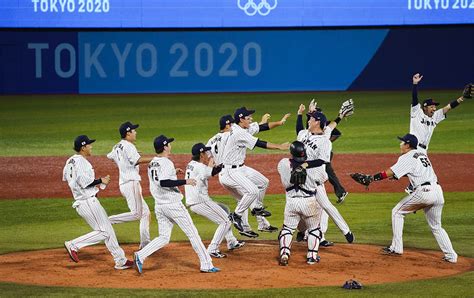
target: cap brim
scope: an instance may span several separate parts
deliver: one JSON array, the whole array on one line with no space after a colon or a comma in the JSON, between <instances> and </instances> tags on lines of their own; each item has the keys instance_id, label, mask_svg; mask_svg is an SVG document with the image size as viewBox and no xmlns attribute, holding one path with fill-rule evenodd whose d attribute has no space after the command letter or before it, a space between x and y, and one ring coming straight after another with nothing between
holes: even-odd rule
<instances>
[{"instance_id":1,"label":"cap brim","mask_svg":"<svg viewBox=\"0 0 474 298\"><path fill-rule=\"evenodd\" d=\"M169 143L173 142L175 139L173 138L168 138L167 141Z\"/></svg>"},{"instance_id":2,"label":"cap brim","mask_svg":"<svg viewBox=\"0 0 474 298\"><path fill-rule=\"evenodd\" d=\"M139 124L134 125L130 126L131 129L135 129L139 127Z\"/></svg>"},{"instance_id":3,"label":"cap brim","mask_svg":"<svg viewBox=\"0 0 474 298\"><path fill-rule=\"evenodd\" d=\"M204 147L203 150L203 152L209 151L213 148L209 147Z\"/></svg>"},{"instance_id":4,"label":"cap brim","mask_svg":"<svg viewBox=\"0 0 474 298\"><path fill-rule=\"evenodd\" d=\"M255 112L255 110L248 110L249 115L256 113Z\"/></svg>"},{"instance_id":5,"label":"cap brim","mask_svg":"<svg viewBox=\"0 0 474 298\"><path fill-rule=\"evenodd\" d=\"M87 142L86 143L86 144L90 144L96 141L95 139L91 139Z\"/></svg>"},{"instance_id":6,"label":"cap brim","mask_svg":"<svg viewBox=\"0 0 474 298\"><path fill-rule=\"evenodd\" d=\"M401 137L397 136L397 138L401 141L406 142L405 139L404 139Z\"/></svg>"}]
</instances>

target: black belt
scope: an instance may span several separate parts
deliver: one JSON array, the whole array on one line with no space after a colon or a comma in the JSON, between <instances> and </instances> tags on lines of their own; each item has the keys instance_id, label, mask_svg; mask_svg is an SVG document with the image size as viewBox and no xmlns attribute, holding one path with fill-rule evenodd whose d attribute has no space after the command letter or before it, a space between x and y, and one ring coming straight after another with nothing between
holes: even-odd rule
<instances>
[{"instance_id":1,"label":"black belt","mask_svg":"<svg viewBox=\"0 0 474 298\"><path fill-rule=\"evenodd\" d=\"M420 144L418 144L418 146L424 149L428 148L425 146L427 145Z\"/></svg>"},{"instance_id":2,"label":"black belt","mask_svg":"<svg viewBox=\"0 0 474 298\"><path fill-rule=\"evenodd\" d=\"M243 164L237 165L224 165L221 167L226 168L231 168L233 169L244 166L244 162Z\"/></svg>"},{"instance_id":3,"label":"black belt","mask_svg":"<svg viewBox=\"0 0 474 298\"><path fill-rule=\"evenodd\" d=\"M423 186L432 185L432 183L430 182L425 182L423 183L419 186ZM439 185L439 183L437 182L435 183Z\"/></svg>"},{"instance_id":4,"label":"black belt","mask_svg":"<svg viewBox=\"0 0 474 298\"><path fill-rule=\"evenodd\" d=\"M310 191L302 188L298 186L297 188L294 184L293 186L286 188L286 190L287 192L293 190L297 191L298 192L300 190L305 193L311 196L314 196L316 193L316 191Z\"/></svg>"}]
</instances>

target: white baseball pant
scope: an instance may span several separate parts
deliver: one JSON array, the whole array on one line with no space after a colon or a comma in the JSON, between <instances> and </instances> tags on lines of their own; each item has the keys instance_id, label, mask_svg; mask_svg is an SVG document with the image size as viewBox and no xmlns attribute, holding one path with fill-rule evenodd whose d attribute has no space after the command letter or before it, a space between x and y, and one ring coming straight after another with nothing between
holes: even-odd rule
<instances>
[{"instance_id":1,"label":"white baseball pant","mask_svg":"<svg viewBox=\"0 0 474 298\"><path fill-rule=\"evenodd\" d=\"M420 186L415 189L413 193L403 198L392 210L392 224L393 236L392 243L390 247L394 252L401 254L403 253L403 234L404 218L406 214L414 213L415 211L423 209L425 213L425 217L438 244L445 256L447 258L455 262L457 261L457 255L453 248L452 244L448 235L441 225L441 217L444 204L444 198L442 189L440 185L434 185Z\"/></svg>"},{"instance_id":2,"label":"white baseball pant","mask_svg":"<svg viewBox=\"0 0 474 298\"><path fill-rule=\"evenodd\" d=\"M110 216L109 219L112 224L122 223L131 221L140 220L140 247L143 247L150 242L150 232L149 228L150 220L150 212L149 208L147 204L143 198L141 184L140 186L140 181L129 181L119 186L122 196L126 198L127 204L131 212L127 212L115 215Z\"/></svg>"},{"instance_id":3,"label":"white baseball pant","mask_svg":"<svg viewBox=\"0 0 474 298\"><path fill-rule=\"evenodd\" d=\"M327 195L324 184L322 184L317 186L316 191L316 200L319 204L323 210L321 217L321 231L323 234L323 240L325 239L324 236L328 228L328 216L330 216L333 220L336 225L341 231L345 235L350 231L349 227L344 219L337 209L330 201Z\"/></svg>"},{"instance_id":4,"label":"white baseball pant","mask_svg":"<svg viewBox=\"0 0 474 298\"><path fill-rule=\"evenodd\" d=\"M119 245L116 235L105 211L96 197L91 198L86 200L75 201L73 207L76 211L91 227L93 231L74 239L70 241L72 249L79 251L83 247L94 245L104 240L106 246L112 255L117 266L122 266L127 260L124 251Z\"/></svg>"},{"instance_id":5,"label":"white baseball pant","mask_svg":"<svg viewBox=\"0 0 474 298\"><path fill-rule=\"evenodd\" d=\"M194 250L198 256L200 261L200 270L209 270L213 268L212 260L205 247L188 211L184 205L180 202L167 204L155 205L155 212L158 224L159 236L155 238L147 245L136 253L143 264L146 258L166 245L170 242L171 234L174 224L179 226L189 239Z\"/></svg>"}]
</instances>

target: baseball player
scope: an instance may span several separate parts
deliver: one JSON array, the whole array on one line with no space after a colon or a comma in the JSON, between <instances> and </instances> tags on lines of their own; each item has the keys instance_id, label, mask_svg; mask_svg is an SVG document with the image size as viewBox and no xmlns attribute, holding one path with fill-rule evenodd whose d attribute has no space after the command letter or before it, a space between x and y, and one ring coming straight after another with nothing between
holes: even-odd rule
<instances>
[{"instance_id":1,"label":"baseball player","mask_svg":"<svg viewBox=\"0 0 474 298\"><path fill-rule=\"evenodd\" d=\"M134 144L136 140L137 133L136 130L139 126L127 121L119 126L119 132L122 138L120 142L115 145L107 157L115 162L119 169L119 186L121 193L126 199L130 212L122 213L108 217L112 224L122 223L131 221L140 220L140 249L150 242L150 233L149 229L150 217L150 212L148 206L143 198L141 185L140 184L141 178L139 172L139 164L150 162L152 158L147 158L140 156Z\"/></svg>"},{"instance_id":2,"label":"baseball player","mask_svg":"<svg viewBox=\"0 0 474 298\"><path fill-rule=\"evenodd\" d=\"M231 228L232 224L228 217L228 213L223 208L227 209L227 205L222 207L210 198L208 192L208 180L211 176L215 176L220 172L222 168L218 166L214 167L214 162L210 153L211 148L206 146L202 143L197 143L192 148L192 160L187 164L185 178L196 180L196 185L185 185L185 191L186 205L195 213L203 216L219 225L211 242L208 247L208 252L212 258L225 258L226 254L220 252L219 247L225 237L227 241L227 246L230 251L241 247L246 243L236 239L232 232Z\"/></svg>"},{"instance_id":3,"label":"baseball player","mask_svg":"<svg viewBox=\"0 0 474 298\"><path fill-rule=\"evenodd\" d=\"M345 199L347 197L348 193L342 185L337 176L332 166L333 152L331 151L330 162L326 164L326 171L328 175L328 180L333 187L335 194L337 198L337 203L342 203ZM331 132L330 137L330 141L333 142L343 135L336 127ZM320 112L323 112L322 108L318 107L314 98L310 103L308 108L309 112L316 110ZM298 114L297 123L297 131L303 130L303 122L301 114ZM330 125L330 121L327 122L326 125Z\"/></svg>"},{"instance_id":4,"label":"baseball player","mask_svg":"<svg viewBox=\"0 0 474 298\"><path fill-rule=\"evenodd\" d=\"M327 120L326 116L322 113L315 110L307 114L309 116L308 129L298 131L297 140L305 144L309 160L315 160L320 159L326 163L330 161L330 154L332 150L332 144L329 139L332 130L336 127L340 120L346 116L350 110L341 108L340 114L335 121L331 121L326 127ZM313 171L308 178L316 181L319 185L317 189L316 200L320 204L324 211L321 216L321 230L323 234L320 246L326 247L334 245L334 243L326 240L324 237L328 227L328 216L330 216L341 231L349 243L354 242L354 236L346 222L339 212L329 200L324 185L325 182L328 178L324 164ZM304 109L304 105L300 105L298 114L301 114ZM301 232L302 227L298 228Z\"/></svg>"},{"instance_id":5,"label":"baseball player","mask_svg":"<svg viewBox=\"0 0 474 298\"><path fill-rule=\"evenodd\" d=\"M183 196L177 186L190 185L196 186L197 183L195 179L178 180L176 174L177 171L182 173L182 169L175 169L173 162L169 158L172 149L171 144L175 138L168 138L164 135L160 135L154 139L154 147L157 154L148 165L148 176L150 184L150 191L155 200L155 211L158 223L159 232L159 236L153 239L150 243L140 250L134 253L134 259L137 271L142 274L143 264L146 258L169 243L173 226L176 224L180 227L189 239L194 250L198 256L200 261L200 272L211 273L220 272L219 268L214 267L211 259L186 208L182 202Z\"/></svg>"},{"instance_id":6,"label":"baseball player","mask_svg":"<svg viewBox=\"0 0 474 298\"><path fill-rule=\"evenodd\" d=\"M431 137L437 125L446 118L446 113L453 109L463 102L463 97L468 98L472 97L472 90L471 85L467 85L462 96L457 99L452 101L446 106L439 110L436 108L439 104L430 98L423 101L422 105L419 105L417 87L423 77L418 73L412 77L413 84L411 109L410 114L410 133L416 136L419 142L418 146L420 150L427 152Z\"/></svg>"},{"instance_id":7,"label":"baseball player","mask_svg":"<svg viewBox=\"0 0 474 298\"><path fill-rule=\"evenodd\" d=\"M223 147L222 159L223 169L219 175L220 183L233 193L241 194L241 198L238 202L235 211L229 215L229 216L237 230L244 231L242 223L242 216L252 203L256 202L255 206L252 210L252 215L258 215L266 217L271 216L271 213L264 209L262 202L269 180L257 171L245 165L246 149L252 149L256 146L261 148L285 150L289 148L289 144L274 144L260 140L249 133L248 129L253 120L251 115L256 111L248 110L243 106L235 111L234 118L236 125L233 126Z\"/></svg>"},{"instance_id":8,"label":"baseball player","mask_svg":"<svg viewBox=\"0 0 474 298\"><path fill-rule=\"evenodd\" d=\"M207 142L206 146L211 147L210 151L214 159L215 164L219 165L222 164L222 158L223 150L219 150L226 143L234 124L234 120L231 115L224 115L219 119L220 132L215 135ZM243 212L242 221L243 231L238 231L242 235L251 238L255 238L259 236L259 234L253 231L248 220L248 209ZM278 231L278 228L271 226L268 220L264 216L256 215L256 219L258 224L258 230L264 232L273 232ZM275 128L279 123L274 122L263 125L264 123L268 122L269 114L265 114L262 119L262 126L267 126L270 130L270 125ZM223 185L234 197L238 202L241 198L243 196L232 188L228 188L224 185ZM248 131L253 134L257 133L259 130L259 124L254 122L250 124ZM286 117L280 121L281 125L286 121ZM253 209L256 205L252 204L249 208Z\"/></svg>"},{"instance_id":9,"label":"baseball player","mask_svg":"<svg viewBox=\"0 0 474 298\"><path fill-rule=\"evenodd\" d=\"M115 260L115 269L121 270L133 267L133 262L126 259L125 254L118 242L113 228L104 209L95 195L99 192L99 184L103 189L110 181L109 175L95 180L95 175L94 170L87 158L92 155L92 143L96 141L88 138L86 135L79 135L74 142L74 149L77 153L68 159L63 170L63 181L67 182L71 190L75 201L72 206L81 217L92 227L93 231L70 241L66 241L64 245L72 261L79 262L78 252L81 248L99 243L103 241Z\"/></svg>"},{"instance_id":10,"label":"baseball player","mask_svg":"<svg viewBox=\"0 0 474 298\"><path fill-rule=\"evenodd\" d=\"M401 141L400 145L401 155L393 166L386 170L378 173L372 176L358 173L350 175L358 182L367 186L372 182L390 178L398 179L407 175L414 190L413 192L402 199L392 210L392 223L393 237L391 245L382 249L382 254L393 255L401 255L403 252L403 243L402 238L405 215L412 213L422 209L424 210L427 221L438 244L444 254L443 260L452 263L457 263L457 255L452 246L450 239L448 235L441 225L441 216L444 203L444 199L443 192L425 149L417 149L418 141L417 137L412 134L407 134L403 137L398 137Z\"/></svg>"},{"instance_id":11,"label":"baseball player","mask_svg":"<svg viewBox=\"0 0 474 298\"><path fill-rule=\"evenodd\" d=\"M304 144L298 141L294 141L290 147L291 159L287 158L282 159L278 165L278 171L280 175L282 183L286 190L286 202L284 214L284 223L279 235L280 257L279 264L283 266L288 265L288 261L290 256L293 234L300 221L304 221L308 231L308 241L307 264L312 265L318 262L320 258L318 254L319 245L322 235L320 228L320 221L322 210L319 204L316 202L315 197L318 187L319 187L315 179L306 179L308 174L316 170L312 167L321 166L326 162L321 160L315 161L306 161L307 156ZM297 177L298 173L305 173L303 177Z\"/></svg>"}]
</instances>

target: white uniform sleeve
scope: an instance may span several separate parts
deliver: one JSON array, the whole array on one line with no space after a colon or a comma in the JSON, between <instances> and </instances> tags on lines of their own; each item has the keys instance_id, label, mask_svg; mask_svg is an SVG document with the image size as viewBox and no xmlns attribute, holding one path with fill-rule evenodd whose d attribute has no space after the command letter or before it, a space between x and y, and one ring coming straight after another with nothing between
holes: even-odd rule
<instances>
[{"instance_id":1,"label":"white uniform sleeve","mask_svg":"<svg viewBox=\"0 0 474 298\"><path fill-rule=\"evenodd\" d=\"M289 167L289 159L287 158L285 158L279 161L277 168L280 175L281 181L283 186L286 188L288 187L290 183L289 182L290 179L289 174L290 170L289 172L290 165Z\"/></svg>"},{"instance_id":2,"label":"white uniform sleeve","mask_svg":"<svg viewBox=\"0 0 474 298\"><path fill-rule=\"evenodd\" d=\"M254 135L258 133L260 128L258 123L257 122L253 122L252 124L251 122L249 129L248 127L248 132L252 135Z\"/></svg>"},{"instance_id":3,"label":"white uniform sleeve","mask_svg":"<svg viewBox=\"0 0 474 298\"><path fill-rule=\"evenodd\" d=\"M415 118L421 111L422 113L421 106L418 102L418 104L414 106L409 105L411 106L410 115L413 118Z\"/></svg>"},{"instance_id":4,"label":"white uniform sleeve","mask_svg":"<svg viewBox=\"0 0 474 298\"><path fill-rule=\"evenodd\" d=\"M328 140L330 139L323 139L325 140L321 142L319 150L320 150L319 155L319 159L320 159L326 162L330 162L330 156L332 149L332 143Z\"/></svg>"},{"instance_id":5,"label":"white uniform sleeve","mask_svg":"<svg viewBox=\"0 0 474 298\"><path fill-rule=\"evenodd\" d=\"M77 159L75 164L75 168L77 177L77 183L78 183L80 187L85 188L92 183L95 179L95 177L89 175L94 172L88 170L89 166L89 165L86 164L86 162L80 159Z\"/></svg>"},{"instance_id":6,"label":"white uniform sleeve","mask_svg":"<svg viewBox=\"0 0 474 298\"><path fill-rule=\"evenodd\" d=\"M248 133L247 131L242 131L244 132L239 133L239 143L243 144L246 147L250 149L253 149L255 146L258 140L259 139L255 137Z\"/></svg>"},{"instance_id":7,"label":"white uniform sleeve","mask_svg":"<svg viewBox=\"0 0 474 298\"><path fill-rule=\"evenodd\" d=\"M134 145L130 144L131 145L126 146L124 152L130 165L135 166L140 158L141 157L136 148Z\"/></svg>"},{"instance_id":8,"label":"white uniform sleeve","mask_svg":"<svg viewBox=\"0 0 474 298\"><path fill-rule=\"evenodd\" d=\"M411 155L405 154L401 156L398 159L397 163L392 166L391 169L394 174L397 178L400 178L411 172L413 170L415 163Z\"/></svg>"},{"instance_id":9,"label":"white uniform sleeve","mask_svg":"<svg viewBox=\"0 0 474 298\"><path fill-rule=\"evenodd\" d=\"M436 124L437 124L444 120L445 118L446 120L446 116L443 112L443 109L439 109L434 112L433 117L432 117Z\"/></svg>"},{"instance_id":10,"label":"white uniform sleeve","mask_svg":"<svg viewBox=\"0 0 474 298\"><path fill-rule=\"evenodd\" d=\"M114 160L114 156L115 152L114 148L116 147L114 147L111 152L108 153L107 156L108 159Z\"/></svg>"},{"instance_id":11,"label":"white uniform sleeve","mask_svg":"<svg viewBox=\"0 0 474 298\"><path fill-rule=\"evenodd\" d=\"M331 127L327 126L326 126L324 130L324 135L329 138L331 137L331 134L333 130Z\"/></svg>"}]
</instances>

